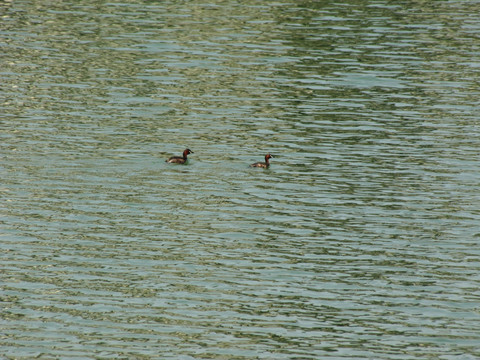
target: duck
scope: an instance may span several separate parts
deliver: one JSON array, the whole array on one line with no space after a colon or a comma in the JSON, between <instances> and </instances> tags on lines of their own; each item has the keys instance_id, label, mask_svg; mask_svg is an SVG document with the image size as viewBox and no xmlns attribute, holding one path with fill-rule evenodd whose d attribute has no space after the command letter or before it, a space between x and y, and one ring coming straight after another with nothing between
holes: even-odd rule
<instances>
[{"instance_id":1,"label":"duck","mask_svg":"<svg viewBox=\"0 0 480 360\"><path fill-rule=\"evenodd\" d=\"M183 157L179 156L173 156L166 160L164 161L170 163L185 164L187 161L187 157L189 154L193 154L194 152L187 148L183 152Z\"/></svg>"},{"instance_id":2,"label":"duck","mask_svg":"<svg viewBox=\"0 0 480 360\"><path fill-rule=\"evenodd\" d=\"M270 165L269 160L271 158L273 158L273 156L269 153L265 155L265 162L257 162L250 165L250 167L254 167L269 168Z\"/></svg>"}]
</instances>

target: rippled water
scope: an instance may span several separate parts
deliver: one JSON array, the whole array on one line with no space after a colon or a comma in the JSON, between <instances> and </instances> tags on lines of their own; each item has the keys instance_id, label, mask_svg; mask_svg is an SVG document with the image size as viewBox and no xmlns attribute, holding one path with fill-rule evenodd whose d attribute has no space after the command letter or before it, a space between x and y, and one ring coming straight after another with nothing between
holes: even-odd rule
<instances>
[{"instance_id":1,"label":"rippled water","mask_svg":"<svg viewBox=\"0 0 480 360\"><path fill-rule=\"evenodd\" d=\"M168 1L96 2L5 1L0 3L1 26L0 211L1 286L0 349L4 359L117 359L475 359L480 357L480 212L479 60L480 3L476 1L368 1L230 2ZM166 157L180 154L186 146L194 151L187 166L165 164ZM248 164L262 160L267 151L275 155L269 170L248 168Z\"/></svg>"}]
</instances>

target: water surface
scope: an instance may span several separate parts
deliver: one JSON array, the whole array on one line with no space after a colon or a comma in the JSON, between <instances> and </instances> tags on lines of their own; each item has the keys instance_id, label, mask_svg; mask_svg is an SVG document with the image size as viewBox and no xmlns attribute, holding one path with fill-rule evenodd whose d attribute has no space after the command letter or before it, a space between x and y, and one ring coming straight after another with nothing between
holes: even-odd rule
<instances>
[{"instance_id":1,"label":"water surface","mask_svg":"<svg viewBox=\"0 0 480 360\"><path fill-rule=\"evenodd\" d=\"M275 2L132 1L128 3L9 1L0 4L2 49L0 138L0 246L2 261L0 343L5 359L111 359L474 359L480 357L480 270L479 121L476 109L479 96L479 3L455 1L419 2L333 2L329 1ZM166 165L165 158L180 154L187 146L194 151L187 166ZM248 168L248 164L262 160L267 151L275 155L269 170Z\"/></svg>"}]
</instances>

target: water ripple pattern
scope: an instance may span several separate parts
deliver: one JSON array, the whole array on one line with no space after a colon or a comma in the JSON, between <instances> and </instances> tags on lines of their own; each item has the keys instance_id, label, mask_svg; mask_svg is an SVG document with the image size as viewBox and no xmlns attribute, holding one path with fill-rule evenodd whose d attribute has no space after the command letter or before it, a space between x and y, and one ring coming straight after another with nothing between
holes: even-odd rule
<instances>
[{"instance_id":1,"label":"water ripple pattern","mask_svg":"<svg viewBox=\"0 0 480 360\"><path fill-rule=\"evenodd\" d=\"M55 2L42 0L0 2L1 67L0 72L0 246L1 266L0 359L428 359L459 360L480 358L480 177L479 62L480 4L475 1L396 2L386 1L205 1ZM188 165L166 164L165 158L180 154L187 147L193 150ZM270 151L274 155L269 169L248 168Z\"/></svg>"}]
</instances>

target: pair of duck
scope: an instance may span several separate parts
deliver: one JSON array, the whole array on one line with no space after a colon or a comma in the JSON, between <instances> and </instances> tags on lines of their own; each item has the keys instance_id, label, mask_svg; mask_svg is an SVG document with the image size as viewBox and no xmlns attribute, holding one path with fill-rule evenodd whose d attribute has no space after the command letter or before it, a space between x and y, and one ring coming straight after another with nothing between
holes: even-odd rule
<instances>
[{"instance_id":1,"label":"pair of duck","mask_svg":"<svg viewBox=\"0 0 480 360\"><path fill-rule=\"evenodd\" d=\"M166 160L166 162L171 163L185 164L187 161L187 156L194 153L189 148L185 149L183 153L183 157L177 156L170 157L170 158ZM268 153L265 157L265 162L257 162L250 165L250 167L256 167L267 168L270 166L269 159L274 157L272 155Z\"/></svg>"}]
</instances>

